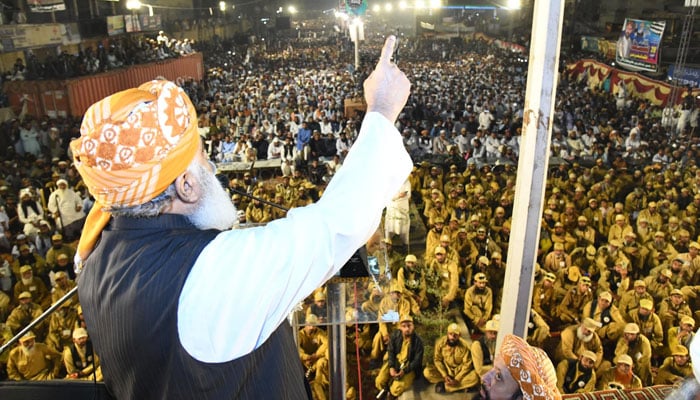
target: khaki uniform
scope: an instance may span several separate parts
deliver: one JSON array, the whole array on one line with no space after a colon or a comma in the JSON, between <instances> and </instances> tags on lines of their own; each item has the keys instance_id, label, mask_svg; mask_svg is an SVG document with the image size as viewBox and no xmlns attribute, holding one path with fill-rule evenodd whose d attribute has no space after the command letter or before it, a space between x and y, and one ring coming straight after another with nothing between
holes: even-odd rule
<instances>
[{"instance_id":1,"label":"khaki uniform","mask_svg":"<svg viewBox=\"0 0 700 400\"><path fill-rule=\"evenodd\" d=\"M374 359L380 359L386 349L385 341L399 324L397 323L391 323L379 322L379 330L373 339L372 346L371 357ZM397 303L394 303L390 295L386 295L382 300L379 306L378 313L378 317L380 318L391 311L396 312L398 316L411 315L411 305L409 301L402 297L401 297Z\"/></svg>"},{"instance_id":2,"label":"khaki uniform","mask_svg":"<svg viewBox=\"0 0 700 400\"><path fill-rule=\"evenodd\" d=\"M49 325L49 332L46 339L46 344L54 350L58 352L61 352L65 346L70 346L73 344L72 339L72 335L73 329L78 319L77 313L75 309L68 307L60 310L51 314Z\"/></svg>"},{"instance_id":3,"label":"khaki uniform","mask_svg":"<svg viewBox=\"0 0 700 400\"><path fill-rule=\"evenodd\" d=\"M38 305L45 310L50 306L51 298L49 291L43 281L39 277L34 276L29 284L25 284L20 280L16 283L13 290L15 303L19 303L19 295L23 292L27 291L32 295L31 302Z\"/></svg>"},{"instance_id":4,"label":"khaki uniform","mask_svg":"<svg viewBox=\"0 0 700 400\"><path fill-rule=\"evenodd\" d=\"M448 302L452 302L457 298L459 286L459 271L456 263L445 262L441 263L436 260L433 260L430 265L431 272L438 276L438 285L437 289L441 291L442 299Z\"/></svg>"},{"instance_id":5,"label":"khaki uniform","mask_svg":"<svg viewBox=\"0 0 700 400\"><path fill-rule=\"evenodd\" d=\"M611 389L617 385L619 385L627 389L641 389L643 385L642 384L641 380L638 376L631 372L630 381L625 383L615 379L615 367L610 367L603 372L598 375L597 390L606 390ZM610 386L612 382L613 386Z\"/></svg>"},{"instance_id":6,"label":"khaki uniform","mask_svg":"<svg viewBox=\"0 0 700 400\"><path fill-rule=\"evenodd\" d=\"M613 341L617 341L622 333L626 322L616 306L611 304L608 309L603 310L592 301L584 306L581 318L589 317L600 323L602 326L596 330L596 334L600 337L603 342ZM595 299L595 303L597 304L597 299Z\"/></svg>"},{"instance_id":7,"label":"khaki uniform","mask_svg":"<svg viewBox=\"0 0 700 400\"><path fill-rule=\"evenodd\" d=\"M474 369L481 378L492 369L494 360L496 355L496 340L489 342L486 340L486 336L482 336L479 340L472 342L471 349L472 360Z\"/></svg>"},{"instance_id":8,"label":"khaki uniform","mask_svg":"<svg viewBox=\"0 0 700 400\"><path fill-rule=\"evenodd\" d=\"M562 298L556 290L553 285L550 287L545 287L543 283L539 283L535 285L533 292L533 310L537 312L544 320L551 324L554 320L552 319L556 316L557 308Z\"/></svg>"},{"instance_id":9,"label":"khaki uniform","mask_svg":"<svg viewBox=\"0 0 700 400\"><path fill-rule=\"evenodd\" d=\"M464 307L463 311L471 324L470 327L476 327L481 330L486 322L491 318L493 307L492 291L487 285L482 292L478 292L476 286L474 285L468 288L464 296Z\"/></svg>"},{"instance_id":10,"label":"khaki uniform","mask_svg":"<svg viewBox=\"0 0 700 400\"><path fill-rule=\"evenodd\" d=\"M446 392L453 392L473 387L479 384L480 380L479 376L474 369L469 345L466 340L460 338L458 344L454 347L447 345L447 336L443 336L436 341L434 349L434 357L433 362L428 364L424 371L424 375L427 380L432 383L445 382L445 376L449 376L460 383L454 386L445 385Z\"/></svg>"},{"instance_id":11,"label":"khaki uniform","mask_svg":"<svg viewBox=\"0 0 700 400\"><path fill-rule=\"evenodd\" d=\"M545 258L542 266L546 272L551 272L556 273L561 270L566 270L572 266L572 262L571 258L568 254L564 253L557 254L555 251L551 251Z\"/></svg>"},{"instance_id":12,"label":"khaki uniform","mask_svg":"<svg viewBox=\"0 0 700 400\"><path fill-rule=\"evenodd\" d=\"M316 329L316 331L310 334L303 328L299 330L298 343L298 349L301 360L307 372L307 377L313 376L309 383L310 383L315 400L323 400L327 399L327 390L329 383L328 356L328 348L327 333L320 329Z\"/></svg>"},{"instance_id":13,"label":"khaki uniform","mask_svg":"<svg viewBox=\"0 0 700 400\"><path fill-rule=\"evenodd\" d=\"M51 349L43 343L35 343L33 347L33 353L27 357L21 346L14 348L10 353L7 366L8 378L15 381L32 380L47 380L56 378L61 366L61 354Z\"/></svg>"},{"instance_id":14,"label":"khaki uniform","mask_svg":"<svg viewBox=\"0 0 700 400\"><path fill-rule=\"evenodd\" d=\"M653 312L649 315L647 319L643 321L639 312L632 314L632 321L638 325L640 329L640 334L643 334L649 341L652 348L652 352L656 355L662 354L664 345L664 331L659 316Z\"/></svg>"},{"instance_id":15,"label":"khaki uniform","mask_svg":"<svg viewBox=\"0 0 700 400\"><path fill-rule=\"evenodd\" d=\"M689 349L690 344L692 341L695 335L692 330L689 332L685 331L681 331L680 327L676 326L677 327L673 327L666 331L666 340L668 344L665 353L670 354L670 349L673 349L678 346L683 346Z\"/></svg>"},{"instance_id":16,"label":"khaki uniform","mask_svg":"<svg viewBox=\"0 0 700 400\"><path fill-rule=\"evenodd\" d=\"M537 347L542 347L544 342L550 335L550 328L546 321L542 318L538 312L531 308L530 314L530 318L528 324L527 338L527 342L531 345Z\"/></svg>"},{"instance_id":17,"label":"khaki uniform","mask_svg":"<svg viewBox=\"0 0 700 400\"><path fill-rule=\"evenodd\" d=\"M557 386L561 394L588 393L596 390L596 376L595 371L592 370L585 372L581 369L579 361L569 360L563 360L556 366Z\"/></svg>"},{"instance_id":18,"label":"khaki uniform","mask_svg":"<svg viewBox=\"0 0 700 400\"><path fill-rule=\"evenodd\" d=\"M559 362L565 360L578 360L585 350L589 350L596 354L597 358L595 365L598 368L603 359L603 349L601 340L597 333L593 332L593 337L589 342L585 342L578 338L577 334L577 330L580 325L572 325L561 331L560 338L560 342L555 351L554 361Z\"/></svg>"},{"instance_id":19,"label":"khaki uniform","mask_svg":"<svg viewBox=\"0 0 700 400\"><path fill-rule=\"evenodd\" d=\"M678 306L674 305L670 298L666 298L658 305L658 314L665 332L666 331L675 326L679 326L681 319L685 316L693 317L693 313L685 300L680 304Z\"/></svg>"},{"instance_id":20,"label":"khaki uniform","mask_svg":"<svg viewBox=\"0 0 700 400\"><path fill-rule=\"evenodd\" d=\"M26 309L21 306L15 307L10 314L5 324L12 330L13 334L17 334L22 329L26 327L30 322L39 317L42 313L42 308L33 303L30 303ZM44 320L33 328L33 331L37 337L37 340L42 340L46 335L47 325L47 321Z\"/></svg>"},{"instance_id":21,"label":"khaki uniform","mask_svg":"<svg viewBox=\"0 0 700 400\"><path fill-rule=\"evenodd\" d=\"M646 284L647 289L647 293L651 295L655 304L659 303L669 296L671 291L674 289L673 285L669 279L664 283L660 282L658 278L659 275L650 275L643 279Z\"/></svg>"},{"instance_id":22,"label":"khaki uniform","mask_svg":"<svg viewBox=\"0 0 700 400\"><path fill-rule=\"evenodd\" d=\"M641 295L637 294L634 289L630 289L621 296L619 303L619 309L622 315L627 322L632 322L632 316L637 313L639 306L639 301L643 299L648 299L653 301L652 297L649 293L645 292Z\"/></svg>"},{"instance_id":23,"label":"khaki uniform","mask_svg":"<svg viewBox=\"0 0 700 400\"><path fill-rule=\"evenodd\" d=\"M264 223L268 222L272 220L272 216L270 212L269 206L263 205L256 206L252 201L247 207L245 212L246 214L246 223Z\"/></svg>"},{"instance_id":24,"label":"khaki uniform","mask_svg":"<svg viewBox=\"0 0 700 400\"><path fill-rule=\"evenodd\" d=\"M428 307L427 290L426 275L420 266L416 265L414 269L410 269L405 266L399 269L397 276L397 280L399 284L403 289L404 295L408 297L411 302L413 314L420 314L420 309L424 309ZM416 312L413 302L419 308Z\"/></svg>"},{"instance_id":25,"label":"khaki uniform","mask_svg":"<svg viewBox=\"0 0 700 400\"><path fill-rule=\"evenodd\" d=\"M643 385L647 385L651 383L651 362L652 352L649 340L644 335L638 334L636 343L631 348L630 345L624 336L618 340L614 353L616 357L622 354L626 354L630 356L634 362L633 368L633 372L641 378Z\"/></svg>"},{"instance_id":26,"label":"khaki uniform","mask_svg":"<svg viewBox=\"0 0 700 400\"><path fill-rule=\"evenodd\" d=\"M93 380L102 381L103 377L101 368L99 358L95 353L88 354L87 347L80 349L74 344L72 344L63 348L63 363L66 369L67 374L70 375L74 373L78 373L78 377L75 379L91 381ZM75 359L74 352L78 355L78 359Z\"/></svg>"},{"instance_id":27,"label":"khaki uniform","mask_svg":"<svg viewBox=\"0 0 700 400\"><path fill-rule=\"evenodd\" d=\"M580 320L580 315L583 310L584 305L593 299L593 295L589 287L583 292L581 292L578 286L569 290L558 307L558 315L561 321L565 324L571 324L576 323Z\"/></svg>"},{"instance_id":28,"label":"khaki uniform","mask_svg":"<svg viewBox=\"0 0 700 400\"><path fill-rule=\"evenodd\" d=\"M76 286L76 282L68 279L67 286L64 290L58 285L54 286L51 291L51 304L55 303L62 298ZM71 307L79 305L78 295L76 291L76 294L69 299L64 302L64 305L71 306Z\"/></svg>"},{"instance_id":29,"label":"khaki uniform","mask_svg":"<svg viewBox=\"0 0 700 400\"><path fill-rule=\"evenodd\" d=\"M669 357L665 358L661 366L658 370L654 381L654 385L673 385L679 383L687 377L689 377L693 375L692 365L689 359L684 366L680 366L675 363L673 355Z\"/></svg>"}]
</instances>

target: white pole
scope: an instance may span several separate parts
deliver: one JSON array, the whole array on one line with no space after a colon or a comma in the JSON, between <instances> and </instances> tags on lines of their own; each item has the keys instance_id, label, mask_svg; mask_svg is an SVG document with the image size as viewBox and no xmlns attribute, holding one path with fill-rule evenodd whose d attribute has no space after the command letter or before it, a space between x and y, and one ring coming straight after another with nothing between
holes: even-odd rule
<instances>
[{"instance_id":1,"label":"white pole","mask_svg":"<svg viewBox=\"0 0 700 400\"><path fill-rule=\"evenodd\" d=\"M355 69L356 71L359 70L360 65L359 58L359 53L360 31L360 24L359 17L355 22L354 27L355 25L355 45L354 49Z\"/></svg>"},{"instance_id":2,"label":"white pole","mask_svg":"<svg viewBox=\"0 0 700 400\"><path fill-rule=\"evenodd\" d=\"M513 229L510 236L505 281L503 292L509 294L503 298L497 348L499 347L504 335L510 333L526 338L531 302L531 294L534 277L534 268L538 251L541 215L549 155L549 140L552 127L552 117L555 99L564 5L564 0L535 0L534 7L527 86L524 108L524 118L515 190L515 200L512 224Z\"/></svg>"}]
</instances>

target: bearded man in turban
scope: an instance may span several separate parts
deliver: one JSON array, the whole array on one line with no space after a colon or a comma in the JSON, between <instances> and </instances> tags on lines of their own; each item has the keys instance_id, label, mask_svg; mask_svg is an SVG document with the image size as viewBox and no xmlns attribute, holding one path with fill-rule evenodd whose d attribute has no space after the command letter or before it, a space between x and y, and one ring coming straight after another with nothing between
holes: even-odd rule
<instances>
[{"instance_id":1,"label":"bearded man in turban","mask_svg":"<svg viewBox=\"0 0 700 400\"><path fill-rule=\"evenodd\" d=\"M229 230L236 222L236 210L215 176L198 135L196 110L182 89L168 81L153 81L108 97L90 107L84 117L80 137L71 143L75 165L96 202L87 218L76 256L84 264L78 285L85 319L102 365L104 381L116 399L248 399L308 399L304 383L304 374L286 317L298 303L337 272L377 228L383 210L411 172L412 163L393 124L408 98L410 82L390 60L396 38L392 36L386 42L375 70L364 83L367 112L357 141L318 203L290 211L287 216L263 227Z\"/></svg>"},{"instance_id":2,"label":"bearded man in turban","mask_svg":"<svg viewBox=\"0 0 700 400\"><path fill-rule=\"evenodd\" d=\"M561 395L557 387L557 381L556 372L550 359L542 349L530 346L526 341L519 337L512 335L506 335L495 358L493 368L482 377L482 388L477 399L503 400L519 400L523 399L542 400L561 400Z\"/></svg>"}]
</instances>

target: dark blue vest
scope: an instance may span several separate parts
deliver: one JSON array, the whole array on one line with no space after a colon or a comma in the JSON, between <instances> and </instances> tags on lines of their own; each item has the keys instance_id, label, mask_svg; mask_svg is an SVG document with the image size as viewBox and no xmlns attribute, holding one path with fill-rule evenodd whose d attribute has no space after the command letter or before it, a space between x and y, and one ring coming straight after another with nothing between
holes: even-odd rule
<instances>
[{"instance_id":1,"label":"dark blue vest","mask_svg":"<svg viewBox=\"0 0 700 400\"><path fill-rule=\"evenodd\" d=\"M153 219L114 218L102 235L101 240L87 261L79 282L79 295L88 329L101 362L106 385L117 399L307 399L302 368L289 324L283 323L262 346L246 356L224 363L203 363L192 358L180 344L177 327L177 309L180 292L199 253L220 232L196 230L184 217L176 215L163 215ZM235 293L230 293L231 302L235 303Z\"/></svg>"}]
</instances>

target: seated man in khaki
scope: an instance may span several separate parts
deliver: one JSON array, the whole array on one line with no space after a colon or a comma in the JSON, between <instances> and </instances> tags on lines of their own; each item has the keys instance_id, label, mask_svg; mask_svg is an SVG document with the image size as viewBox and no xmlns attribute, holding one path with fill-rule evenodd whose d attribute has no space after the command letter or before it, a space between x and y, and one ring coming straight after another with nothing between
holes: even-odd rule
<instances>
[{"instance_id":1,"label":"seated man in khaki","mask_svg":"<svg viewBox=\"0 0 700 400\"><path fill-rule=\"evenodd\" d=\"M7 366L8 378L15 381L32 380L48 380L56 378L60 370L61 364L61 354L51 349L43 343L37 343L35 340L35 335L30 331L20 339L20 345L11 351L8 359Z\"/></svg>"},{"instance_id":2,"label":"seated man in khaki","mask_svg":"<svg viewBox=\"0 0 700 400\"><path fill-rule=\"evenodd\" d=\"M414 332L415 328L413 322L413 318L408 315L400 317L399 328L392 332L388 346L386 359L375 380L375 386L380 392L377 398L382 398L384 395L387 400L398 398L405 391L411 387L416 377L422 371L423 345L421 338Z\"/></svg>"},{"instance_id":3,"label":"seated man in khaki","mask_svg":"<svg viewBox=\"0 0 700 400\"><path fill-rule=\"evenodd\" d=\"M642 383L639 377L633 373L633 360L628 354L621 354L615 358L615 366L610 367L599 374L597 386L597 390L620 389L633 389L642 387Z\"/></svg>"},{"instance_id":4,"label":"seated man in khaki","mask_svg":"<svg viewBox=\"0 0 700 400\"><path fill-rule=\"evenodd\" d=\"M596 374L593 368L597 360L597 355L589 350L585 350L581 355L578 360L563 360L556 366L557 381L557 385L560 392L565 394L582 393L586 393L594 391L596 386Z\"/></svg>"},{"instance_id":5,"label":"seated man in khaki","mask_svg":"<svg viewBox=\"0 0 700 400\"><path fill-rule=\"evenodd\" d=\"M674 347L671 353L671 356L667 357L659 368L654 380L654 385L674 385L680 383L687 377L693 376L693 369L690 362L688 349L684 346L679 345Z\"/></svg>"},{"instance_id":6,"label":"seated man in khaki","mask_svg":"<svg viewBox=\"0 0 700 400\"><path fill-rule=\"evenodd\" d=\"M438 393L453 392L476 387L480 382L479 376L474 369L469 345L467 341L462 338L458 324L453 323L448 326L446 335L437 339L435 344L433 362L428 364L424 371L425 378L430 382L436 384L435 391Z\"/></svg>"}]
</instances>

